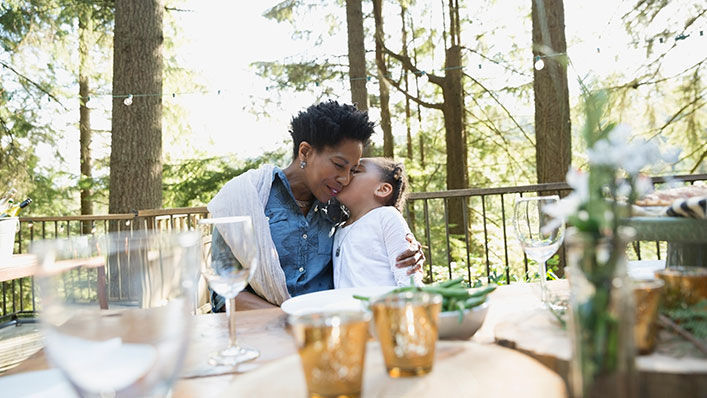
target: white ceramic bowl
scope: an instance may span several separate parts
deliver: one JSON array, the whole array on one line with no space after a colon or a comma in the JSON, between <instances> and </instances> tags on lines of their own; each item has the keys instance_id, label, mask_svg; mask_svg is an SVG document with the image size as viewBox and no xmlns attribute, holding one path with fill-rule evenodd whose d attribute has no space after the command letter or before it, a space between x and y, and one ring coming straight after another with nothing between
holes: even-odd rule
<instances>
[{"instance_id":1,"label":"white ceramic bowl","mask_svg":"<svg viewBox=\"0 0 707 398\"><path fill-rule=\"evenodd\" d=\"M480 305L469 310L465 310L461 324L459 321L459 311L454 311L440 312L438 324L438 333L439 339L445 339L450 340L459 339L466 340L472 337L482 324L488 311L489 306L488 301Z\"/></svg>"}]
</instances>

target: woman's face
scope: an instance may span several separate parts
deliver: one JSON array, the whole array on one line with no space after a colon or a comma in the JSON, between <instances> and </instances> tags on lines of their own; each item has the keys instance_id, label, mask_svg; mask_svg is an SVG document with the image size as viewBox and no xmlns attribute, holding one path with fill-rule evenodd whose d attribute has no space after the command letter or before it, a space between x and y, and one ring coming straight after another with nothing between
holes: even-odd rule
<instances>
[{"instance_id":1,"label":"woman's face","mask_svg":"<svg viewBox=\"0 0 707 398\"><path fill-rule=\"evenodd\" d=\"M351 179L352 171L358 164L362 155L363 147L363 142L349 139L344 139L336 147L324 147L321 151L313 150L306 160L307 164L304 170L306 182L312 193L319 201L326 202L340 192L344 186L348 185Z\"/></svg>"}]
</instances>

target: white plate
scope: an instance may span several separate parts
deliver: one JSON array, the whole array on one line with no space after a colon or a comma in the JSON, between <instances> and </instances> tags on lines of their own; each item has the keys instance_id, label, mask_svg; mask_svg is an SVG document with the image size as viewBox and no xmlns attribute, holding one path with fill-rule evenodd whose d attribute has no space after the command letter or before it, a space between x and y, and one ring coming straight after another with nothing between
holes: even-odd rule
<instances>
[{"instance_id":1,"label":"white plate","mask_svg":"<svg viewBox=\"0 0 707 398\"><path fill-rule=\"evenodd\" d=\"M360 300L353 298L354 294L362 296L371 297L378 296L386 293L395 288L394 286L381 286L379 287L365 287L334 289L305 294L291 298L282 303L281 309L288 314L299 314L315 312L343 311L350 310L360 311L364 308Z\"/></svg>"},{"instance_id":2,"label":"white plate","mask_svg":"<svg viewBox=\"0 0 707 398\"><path fill-rule=\"evenodd\" d=\"M79 398L71 386L58 369L49 369L47 370L35 371L0 377L0 390L2 397L48 398Z\"/></svg>"}]
</instances>

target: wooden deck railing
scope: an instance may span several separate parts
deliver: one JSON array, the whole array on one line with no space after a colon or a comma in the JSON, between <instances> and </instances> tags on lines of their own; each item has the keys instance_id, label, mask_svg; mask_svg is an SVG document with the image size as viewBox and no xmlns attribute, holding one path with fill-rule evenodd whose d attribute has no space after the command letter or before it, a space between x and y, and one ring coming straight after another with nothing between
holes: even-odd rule
<instances>
[{"instance_id":1,"label":"wooden deck railing","mask_svg":"<svg viewBox=\"0 0 707 398\"><path fill-rule=\"evenodd\" d=\"M487 283L508 283L528 280L538 276L517 243L510 224L515 197L539 192L563 194L569 192L570 188L565 182L522 186L494 188L477 188L436 192L411 193L405 215L418 240L422 243L427 259L424 271L427 282L461 276L472 284ZM111 230L155 229L164 230L189 230L195 227L198 219L209 216L206 207L140 210L135 213L100 215L83 215L52 217L21 217L15 248L15 253L26 253L32 240L74 236L87 233L101 234ZM33 279L29 277L10 281L2 282L1 319L36 310ZM464 233L455 235L450 233L449 208L451 198L461 198L464 223L469 226ZM633 258L660 258L666 249L665 242L654 242L648 243L634 242ZM680 180L687 184L707 180L707 174L673 176L669 179ZM563 247L553 262L556 271L561 275L564 253ZM664 183L668 178L654 177L654 184Z\"/></svg>"}]
</instances>

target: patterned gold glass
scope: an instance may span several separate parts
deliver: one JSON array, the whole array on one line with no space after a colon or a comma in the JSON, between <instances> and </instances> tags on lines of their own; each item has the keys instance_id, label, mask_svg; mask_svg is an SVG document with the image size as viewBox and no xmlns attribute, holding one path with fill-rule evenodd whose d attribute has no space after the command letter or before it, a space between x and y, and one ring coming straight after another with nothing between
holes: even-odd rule
<instances>
[{"instance_id":1,"label":"patterned gold glass","mask_svg":"<svg viewBox=\"0 0 707 398\"><path fill-rule=\"evenodd\" d=\"M438 319L442 300L442 296L419 292L407 292L383 296L370 305L374 315L376 333L381 346L388 374L393 378L424 375L432 370L434 360L435 346L438 336Z\"/></svg>"},{"instance_id":2,"label":"patterned gold glass","mask_svg":"<svg viewBox=\"0 0 707 398\"><path fill-rule=\"evenodd\" d=\"M361 393L366 346L369 336L369 327L370 313L364 312L327 313L292 315L288 320L300 357L306 381L309 396L313 398L346 397L360 397Z\"/></svg>"},{"instance_id":3,"label":"patterned gold glass","mask_svg":"<svg viewBox=\"0 0 707 398\"><path fill-rule=\"evenodd\" d=\"M658 278L653 280L641 280L633 282L633 290L636 307L636 322L634 326L634 337L637 350L642 354L646 354L652 352L655 347L657 340L657 320L661 298L664 286L664 282Z\"/></svg>"}]
</instances>

